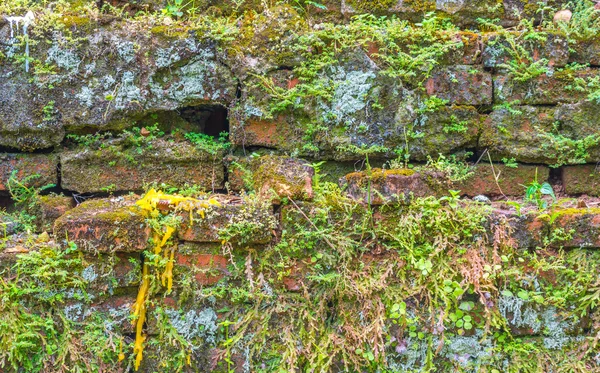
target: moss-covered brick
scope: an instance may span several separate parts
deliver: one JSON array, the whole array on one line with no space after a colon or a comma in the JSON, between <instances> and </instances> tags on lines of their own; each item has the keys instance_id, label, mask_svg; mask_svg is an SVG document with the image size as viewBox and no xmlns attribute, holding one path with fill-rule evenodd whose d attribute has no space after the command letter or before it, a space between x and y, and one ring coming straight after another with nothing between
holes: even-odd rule
<instances>
[{"instance_id":1,"label":"moss-covered brick","mask_svg":"<svg viewBox=\"0 0 600 373\"><path fill-rule=\"evenodd\" d=\"M486 105L492 103L492 78L491 74L473 66L462 65L452 67L442 68L433 73L433 76L425 82L427 94L446 100L451 104L462 105Z\"/></svg>"},{"instance_id":2,"label":"moss-covered brick","mask_svg":"<svg viewBox=\"0 0 600 373\"><path fill-rule=\"evenodd\" d=\"M58 157L54 155L40 154L16 154L4 153L0 155L0 194L8 194L8 181L13 171L16 171L16 180L21 181L27 178L29 186L40 187L50 184L56 184L58 180L57 165L58 167ZM30 178L34 175L39 175L39 177Z\"/></svg>"},{"instance_id":3,"label":"moss-covered brick","mask_svg":"<svg viewBox=\"0 0 600 373\"><path fill-rule=\"evenodd\" d=\"M571 195L577 195L584 194L592 196L600 196L600 171L596 165L577 165L573 166L567 166L562 168L562 183L566 194Z\"/></svg>"},{"instance_id":4,"label":"moss-covered brick","mask_svg":"<svg viewBox=\"0 0 600 373\"><path fill-rule=\"evenodd\" d=\"M504 73L499 75L494 75L494 104L511 103L517 101L521 104L534 105L555 105L559 103L573 103L587 99L587 93L585 90L575 89L574 82L575 78L586 79L595 77L599 75L599 70L594 68L588 68L583 70L573 71L553 71L545 73L526 81L517 81L509 74Z\"/></svg>"},{"instance_id":5,"label":"moss-covered brick","mask_svg":"<svg viewBox=\"0 0 600 373\"><path fill-rule=\"evenodd\" d=\"M203 218L195 213L191 215L186 212L181 212L182 223L178 233L179 240L204 243L213 242L219 242L223 241L222 231L232 229L242 237L235 236L248 245L269 243L273 236L269 223L272 218L272 213L270 205L245 203L242 198L231 196L222 196L218 201L222 204L219 207L213 206L205 213L205 217ZM193 222L189 220L192 215Z\"/></svg>"},{"instance_id":6,"label":"moss-covered brick","mask_svg":"<svg viewBox=\"0 0 600 373\"><path fill-rule=\"evenodd\" d=\"M55 221L57 219L75 206L75 200L71 197L60 195L51 194L49 195L40 196L37 201L36 206L34 210L38 219L37 223L38 227L41 231L46 231L51 232Z\"/></svg>"},{"instance_id":7,"label":"moss-covered brick","mask_svg":"<svg viewBox=\"0 0 600 373\"><path fill-rule=\"evenodd\" d=\"M173 273L176 279L180 279L184 277L192 278L199 287L213 285L229 274L227 267L229 263L229 259L222 254L220 245L209 246L195 243L188 242L177 248L175 255L175 264Z\"/></svg>"},{"instance_id":8,"label":"moss-covered brick","mask_svg":"<svg viewBox=\"0 0 600 373\"><path fill-rule=\"evenodd\" d=\"M589 40L578 40L570 45L571 51L569 62L574 62L582 64L589 64L593 66L597 66L600 65L600 38L597 36Z\"/></svg>"},{"instance_id":9,"label":"moss-covered brick","mask_svg":"<svg viewBox=\"0 0 600 373\"><path fill-rule=\"evenodd\" d=\"M314 172L312 168L308 165L308 161L288 157L269 155L254 157L236 157L231 159L228 169L228 178L229 186L232 191L253 190L258 192L267 198L273 198L277 200L281 198L289 197L295 200L311 199L313 194L312 187L312 177Z\"/></svg>"},{"instance_id":10,"label":"moss-covered brick","mask_svg":"<svg viewBox=\"0 0 600 373\"><path fill-rule=\"evenodd\" d=\"M140 254L136 253L132 254L124 253L108 253L110 254L89 255L85 255L83 259L83 269L79 275L86 280L87 284L86 292L95 299L102 297L116 296L137 289L141 280L142 268L142 259Z\"/></svg>"},{"instance_id":11,"label":"moss-covered brick","mask_svg":"<svg viewBox=\"0 0 600 373\"><path fill-rule=\"evenodd\" d=\"M487 148L492 158L499 161L503 158L515 158L518 162L531 163L541 163L552 164L556 162L556 154L547 150L550 145L548 138L539 136L543 133L552 133L554 128L554 109L550 108L527 106L518 106L510 109L500 108L493 111L486 119L483 124L479 144L480 148Z\"/></svg>"},{"instance_id":12,"label":"moss-covered brick","mask_svg":"<svg viewBox=\"0 0 600 373\"><path fill-rule=\"evenodd\" d=\"M6 147L26 151L31 151L50 148L57 145L63 140L65 133L64 127L60 119L60 113L56 110L54 96L38 89L34 85L27 83L28 77L16 76L9 78L3 78L0 83L0 147Z\"/></svg>"},{"instance_id":13,"label":"moss-covered brick","mask_svg":"<svg viewBox=\"0 0 600 373\"><path fill-rule=\"evenodd\" d=\"M473 173L468 179L453 183L452 189L460 190L461 194L473 197L478 195L495 196L500 196L502 195L520 197L524 195L526 185L533 181L537 174L537 179L540 184L547 181L549 176L549 168L545 166L519 165L515 168L500 164L481 163L473 167Z\"/></svg>"},{"instance_id":14,"label":"moss-covered brick","mask_svg":"<svg viewBox=\"0 0 600 373\"><path fill-rule=\"evenodd\" d=\"M83 193L89 192L142 190L145 184L156 182L182 188L185 184L196 185L205 190L223 189L224 183L224 167L222 161L223 153L213 154L200 150L188 142L170 142L160 139L155 139L150 145L146 144L135 147L125 147L118 144L109 146L98 150L80 149L65 152L61 154L61 184L62 188Z\"/></svg>"},{"instance_id":15,"label":"moss-covered brick","mask_svg":"<svg viewBox=\"0 0 600 373\"><path fill-rule=\"evenodd\" d=\"M390 170L376 169L371 169L373 170L351 173L345 176L343 182L347 192L353 199L375 205L380 205L386 203L406 202L416 197L422 197L443 195L447 185L444 176L440 174L431 172L419 173L409 169L394 169Z\"/></svg>"},{"instance_id":16,"label":"moss-covered brick","mask_svg":"<svg viewBox=\"0 0 600 373\"><path fill-rule=\"evenodd\" d=\"M489 68L502 68L504 64L508 64L517 58L515 55L519 52L519 48L523 48L529 55L533 63L542 59L547 59L549 67L564 67L569 61L569 45L565 36L549 32L545 40L522 40L516 33L514 36L515 40L510 40L517 44L513 46L507 41L507 37L493 33L487 33L482 36L483 51L482 52L482 59L484 67Z\"/></svg>"},{"instance_id":17,"label":"moss-covered brick","mask_svg":"<svg viewBox=\"0 0 600 373\"><path fill-rule=\"evenodd\" d=\"M116 252L133 252L142 251L147 247L150 231L145 222L145 217L141 209L136 206L132 197L116 197L115 198L97 199L85 201L56 220L54 227L54 234L60 239L66 239L77 244L78 248L85 252L97 253Z\"/></svg>"},{"instance_id":18,"label":"moss-covered brick","mask_svg":"<svg viewBox=\"0 0 600 373\"><path fill-rule=\"evenodd\" d=\"M569 248L600 248L600 208L595 207L593 208L574 208L556 209L549 212L548 227L548 238L552 247L558 248L562 247Z\"/></svg>"}]
</instances>

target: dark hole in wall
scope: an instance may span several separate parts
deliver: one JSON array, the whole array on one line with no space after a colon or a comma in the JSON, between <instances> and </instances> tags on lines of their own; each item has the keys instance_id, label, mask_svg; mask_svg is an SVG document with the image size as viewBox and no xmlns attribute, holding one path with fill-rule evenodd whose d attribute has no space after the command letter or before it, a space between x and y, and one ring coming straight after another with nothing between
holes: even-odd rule
<instances>
[{"instance_id":1,"label":"dark hole in wall","mask_svg":"<svg viewBox=\"0 0 600 373\"><path fill-rule=\"evenodd\" d=\"M216 138L223 132L229 132L229 126L228 113L225 107L218 105L212 105L210 106L193 106L181 108L179 111L179 115L186 121L191 124L196 128L196 132L200 132Z\"/></svg>"},{"instance_id":2,"label":"dark hole in wall","mask_svg":"<svg viewBox=\"0 0 600 373\"><path fill-rule=\"evenodd\" d=\"M138 127L149 126L156 124L163 130L167 132L178 130L185 132L193 132L202 133L217 138L221 132L229 132L229 127L228 112L227 108L221 105L200 105L196 106L189 106L170 111L163 111L152 113L137 122Z\"/></svg>"},{"instance_id":3,"label":"dark hole in wall","mask_svg":"<svg viewBox=\"0 0 600 373\"><path fill-rule=\"evenodd\" d=\"M6 210L12 207L14 203L11 198L12 197L6 196L4 196L0 195L0 211Z\"/></svg>"}]
</instances>

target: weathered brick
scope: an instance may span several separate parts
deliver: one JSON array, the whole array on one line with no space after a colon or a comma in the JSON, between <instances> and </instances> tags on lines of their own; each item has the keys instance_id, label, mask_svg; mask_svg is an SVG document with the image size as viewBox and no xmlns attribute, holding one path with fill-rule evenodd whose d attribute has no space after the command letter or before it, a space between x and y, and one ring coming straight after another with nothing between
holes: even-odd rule
<instances>
[{"instance_id":1,"label":"weathered brick","mask_svg":"<svg viewBox=\"0 0 600 373\"><path fill-rule=\"evenodd\" d=\"M520 165L516 168L511 167L501 164L493 164L494 171L489 163L481 163L473 167L473 175L467 179L459 182L453 183L452 188L461 191L463 195L472 197L478 195L495 196L499 196L503 194L509 196L523 196L525 192L525 185L534 180L537 173L537 179L540 184L547 181L549 177L549 168L545 166Z\"/></svg>"},{"instance_id":2,"label":"weathered brick","mask_svg":"<svg viewBox=\"0 0 600 373\"><path fill-rule=\"evenodd\" d=\"M33 175L40 175L40 177L30 179L30 186L39 187L51 184L56 184L58 180L57 168L58 164L58 157L54 155L44 154L11 154L5 153L0 155L0 195L4 192L8 194L8 181L12 172L16 170L16 178L20 180Z\"/></svg>"},{"instance_id":3,"label":"weathered brick","mask_svg":"<svg viewBox=\"0 0 600 373\"><path fill-rule=\"evenodd\" d=\"M554 126L554 109L550 108L527 106L520 106L512 108L520 113L515 113L503 108L495 110L487 117L482 126L479 146L488 150L493 160L499 161L503 158L515 158L518 162L552 164L556 162L556 155L546 149L547 141L539 134L543 132L552 133Z\"/></svg>"},{"instance_id":4,"label":"weathered brick","mask_svg":"<svg viewBox=\"0 0 600 373\"><path fill-rule=\"evenodd\" d=\"M562 168L562 181L565 193L570 195L585 194L593 196L600 196L600 171L596 165L576 165L574 166L566 166Z\"/></svg>"},{"instance_id":5,"label":"weathered brick","mask_svg":"<svg viewBox=\"0 0 600 373\"><path fill-rule=\"evenodd\" d=\"M54 234L61 239L67 239L77 244L80 250L94 253L99 252L103 253L119 251L128 252L143 251L147 246L150 231L145 222L145 217L141 209L135 205L135 199L130 197L111 198L85 201L56 220L54 227Z\"/></svg>"},{"instance_id":6,"label":"weathered brick","mask_svg":"<svg viewBox=\"0 0 600 373\"><path fill-rule=\"evenodd\" d=\"M526 249L539 247L543 247L547 231L544 219L540 218L536 210L530 213L524 212L518 212L512 207L502 202L494 202L492 211L487 220L487 226L488 242L496 242L499 237L504 237L506 243L520 249Z\"/></svg>"},{"instance_id":7,"label":"weathered brick","mask_svg":"<svg viewBox=\"0 0 600 373\"><path fill-rule=\"evenodd\" d=\"M441 173L418 173L412 170L406 169L390 170L374 169L370 171L357 172L346 175L342 182L347 187L346 191L353 199L376 205L380 205L385 203L404 202L408 201L413 197L423 197L443 194L444 186L447 182Z\"/></svg>"},{"instance_id":8,"label":"weathered brick","mask_svg":"<svg viewBox=\"0 0 600 373\"><path fill-rule=\"evenodd\" d=\"M259 157L236 157L231 159L228 169L228 176L229 186L232 191L251 190L255 190L267 198L274 198L277 200L284 197L288 197L296 200L312 199L312 177L314 173L313 169L304 160L279 156L266 155Z\"/></svg>"},{"instance_id":9,"label":"weathered brick","mask_svg":"<svg viewBox=\"0 0 600 373\"><path fill-rule=\"evenodd\" d=\"M565 37L561 35L549 33L545 41L517 39L517 47L521 47L528 51L534 62L543 58L548 60L548 65L555 67L564 67L569 61L569 45ZM510 62L513 58L509 52L512 48L505 38L501 37L494 33L484 35L482 39L483 47L482 57L484 66L488 68L497 68L501 65Z\"/></svg>"},{"instance_id":10,"label":"weathered brick","mask_svg":"<svg viewBox=\"0 0 600 373\"><path fill-rule=\"evenodd\" d=\"M40 196L38 200L37 199L36 213L38 220L37 224L42 231L44 230L51 231L51 230L56 219L63 215L69 210L75 207L75 200L71 197L51 194L51 195Z\"/></svg>"},{"instance_id":11,"label":"weathered brick","mask_svg":"<svg viewBox=\"0 0 600 373\"><path fill-rule=\"evenodd\" d=\"M216 283L229 273L227 269L228 262L228 258L220 254L220 246L213 247L190 243L181 246L176 250L175 257L174 277L178 277L187 274L194 278L196 282L199 286L210 286Z\"/></svg>"},{"instance_id":12,"label":"weathered brick","mask_svg":"<svg viewBox=\"0 0 600 373\"><path fill-rule=\"evenodd\" d=\"M61 154L61 186L65 189L85 193L99 192L108 189L114 191L121 191L142 190L145 184L155 182L180 187L186 185L197 185L206 190L222 189L224 185L224 167L222 162L223 154L211 154L200 150L191 144L186 142L173 143L159 139L154 141L151 147L135 148L126 148L119 144L114 144L99 150L82 149L70 151Z\"/></svg>"},{"instance_id":13,"label":"weathered brick","mask_svg":"<svg viewBox=\"0 0 600 373\"><path fill-rule=\"evenodd\" d=\"M600 40L598 37L588 40L579 40L576 42L571 44L570 47L572 51L569 62L576 62L582 64L589 64L593 66L597 66L600 65Z\"/></svg>"},{"instance_id":14,"label":"weathered brick","mask_svg":"<svg viewBox=\"0 0 600 373\"><path fill-rule=\"evenodd\" d=\"M274 148L279 148L292 139L301 139L290 131L293 127L288 123L288 119L283 117L277 117L270 120L264 119L249 119L244 123L232 124L232 130L231 139L234 144L240 146L260 146Z\"/></svg>"},{"instance_id":15,"label":"weathered brick","mask_svg":"<svg viewBox=\"0 0 600 373\"><path fill-rule=\"evenodd\" d=\"M557 247L577 248L581 247L592 248L600 248L600 208L573 208L569 209L559 209L549 212L550 216L548 238L551 247L559 248ZM563 234L557 234L556 229L561 229L567 236L563 236Z\"/></svg>"},{"instance_id":16,"label":"weathered brick","mask_svg":"<svg viewBox=\"0 0 600 373\"><path fill-rule=\"evenodd\" d=\"M141 258L139 254L114 253L115 254L103 254L95 256L86 255L83 260L84 264L84 268L80 276L88 282L87 292L96 297L108 294L111 295L121 293L124 288L137 288L141 281Z\"/></svg>"},{"instance_id":17,"label":"weathered brick","mask_svg":"<svg viewBox=\"0 0 600 373\"><path fill-rule=\"evenodd\" d=\"M433 76L425 82L427 94L436 96L442 99L448 100L450 104L463 105L486 105L492 103L492 94L493 88L491 75L481 69L471 66L463 66L459 65L440 69L433 73Z\"/></svg>"},{"instance_id":18,"label":"weathered brick","mask_svg":"<svg viewBox=\"0 0 600 373\"><path fill-rule=\"evenodd\" d=\"M219 200L222 206L218 207L213 207L209 209L203 219L195 214L193 224L190 224L190 214L186 212L181 212L182 223L178 233L179 239L192 242L221 242L220 231L235 225L243 230L242 236L237 235L231 239L249 244L261 244L268 243L273 237L269 223L273 218L271 205L267 200L257 201L248 201L238 197L228 196L221 196Z\"/></svg>"},{"instance_id":19,"label":"weathered brick","mask_svg":"<svg viewBox=\"0 0 600 373\"><path fill-rule=\"evenodd\" d=\"M494 104L509 103L519 100L520 104L535 105L555 105L561 103L572 103L585 100L587 96L587 92L571 89L574 78L580 78L585 79L591 77L598 76L598 69L587 68L589 69L572 72L560 72L546 73L525 82L520 82L513 79L509 74L505 75L495 75L493 84L494 88Z\"/></svg>"}]
</instances>

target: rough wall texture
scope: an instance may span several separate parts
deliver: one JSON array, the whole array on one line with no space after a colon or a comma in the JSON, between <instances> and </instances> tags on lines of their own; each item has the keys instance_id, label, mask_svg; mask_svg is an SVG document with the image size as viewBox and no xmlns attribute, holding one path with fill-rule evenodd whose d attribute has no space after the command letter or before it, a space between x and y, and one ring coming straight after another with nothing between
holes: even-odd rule
<instances>
[{"instance_id":1,"label":"rough wall texture","mask_svg":"<svg viewBox=\"0 0 600 373\"><path fill-rule=\"evenodd\" d=\"M31 4L37 18L26 35L5 17L0 23L0 371L12 372L128 371L157 372L396 372L411 371L519 372L600 371L600 200L600 68L600 17L592 2L466 1L200 1L185 5L174 2L133 1L67 2L53 7ZM155 201L150 211L138 202L151 188L196 198L181 201L169 195ZM570 22L551 22L556 11L566 6L573 11ZM10 0L0 13L23 15L27 8Z\"/></svg>"}]
</instances>

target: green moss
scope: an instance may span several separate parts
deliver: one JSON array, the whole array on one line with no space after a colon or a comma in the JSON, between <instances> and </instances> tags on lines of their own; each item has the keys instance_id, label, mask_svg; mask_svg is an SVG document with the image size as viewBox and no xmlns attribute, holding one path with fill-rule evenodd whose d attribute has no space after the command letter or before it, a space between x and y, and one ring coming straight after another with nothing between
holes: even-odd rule
<instances>
[{"instance_id":1,"label":"green moss","mask_svg":"<svg viewBox=\"0 0 600 373\"><path fill-rule=\"evenodd\" d=\"M393 6L398 2L395 0L372 0L374 1L366 0L349 0L348 3L356 10L360 12L385 11L389 10Z\"/></svg>"}]
</instances>

